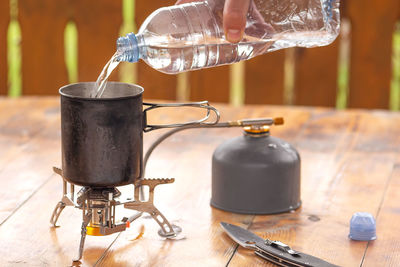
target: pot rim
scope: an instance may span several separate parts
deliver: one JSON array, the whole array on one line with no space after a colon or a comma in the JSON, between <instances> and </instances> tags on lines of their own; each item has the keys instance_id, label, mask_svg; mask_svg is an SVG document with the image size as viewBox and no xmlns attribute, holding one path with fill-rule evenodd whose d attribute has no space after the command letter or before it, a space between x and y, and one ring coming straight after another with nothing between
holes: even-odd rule
<instances>
[{"instance_id":1,"label":"pot rim","mask_svg":"<svg viewBox=\"0 0 400 267\"><path fill-rule=\"evenodd\" d=\"M62 86L59 90L59 94L63 97L67 97L67 98L83 100L92 101L110 101L124 99L141 97L144 91L143 87L139 85L127 83L119 82L106 82L109 84L126 86L131 88L133 89L131 95L118 96L114 97L106 97L96 98L71 94L71 92L68 92L68 88L69 89L76 86L81 86L88 85L92 86L96 83L94 82L76 82L78 83L73 83Z\"/></svg>"}]
</instances>

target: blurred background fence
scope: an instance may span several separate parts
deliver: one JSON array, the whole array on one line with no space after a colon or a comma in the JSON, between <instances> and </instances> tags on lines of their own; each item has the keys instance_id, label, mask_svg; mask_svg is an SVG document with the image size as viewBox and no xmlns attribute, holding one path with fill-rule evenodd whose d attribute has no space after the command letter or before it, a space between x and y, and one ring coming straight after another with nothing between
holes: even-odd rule
<instances>
[{"instance_id":1,"label":"blurred background fence","mask_svg":"<svg viewBox=\"0 0 400 267\"><path fill-rule=\"evenodd\" d=\"M160 73L152 69L142 62L138 64L122 63L111 79L141 84L145 89L144 98L176 100L209 100L213 102L227 102L235 105L248 104L282 104L327 106L341 108L376 108L398 110L400 105L400 0L363 1L357 0L341 0L342 27L340 37L331 46L309 49L298 48L283 50L264 55L242 63L186 73L173 76ZM0 95L18 96L23 95L57 95L59 87L71 82L96 80L102 68L115 51L115 42L117 37L136 30L152 11L162 6L172 5L175 1L165 0L9 0L0 0Z\"/></svg>"}]
</instances>

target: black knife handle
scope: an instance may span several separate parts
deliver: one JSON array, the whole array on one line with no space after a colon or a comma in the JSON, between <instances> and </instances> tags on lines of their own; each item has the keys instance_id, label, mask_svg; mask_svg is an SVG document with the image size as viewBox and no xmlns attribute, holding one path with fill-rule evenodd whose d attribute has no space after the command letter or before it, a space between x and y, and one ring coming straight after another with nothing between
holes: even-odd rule
<instances>
[{"instance_id":1,"label":"black knife handle","mask_svg":"<svg viewBox=\"0 0 400 267\"><path fill-rule=\"evenodd\" d=\"M298 265L292 264L288 262L286 262L279 258L262 252L263 251L255 251L255 254L263 259L278 265L280 266L289 267L300 267L303 265Z\"/></svg>"},{"instance_id":2,"label":"black knife handle","mask_svg":"<svg viewBox=\"0 0 400 267\"><path fill-rule=\"evenodd\" d=\"M254 253L259 256L278 265L282 266L295 267L338 267L338 266L330 263L314 256L299 252L295 255L292 255L277 248L267 245L263 244L261 245L257 244L256 246L260 249Z\"/></svg>"}]
</instances>

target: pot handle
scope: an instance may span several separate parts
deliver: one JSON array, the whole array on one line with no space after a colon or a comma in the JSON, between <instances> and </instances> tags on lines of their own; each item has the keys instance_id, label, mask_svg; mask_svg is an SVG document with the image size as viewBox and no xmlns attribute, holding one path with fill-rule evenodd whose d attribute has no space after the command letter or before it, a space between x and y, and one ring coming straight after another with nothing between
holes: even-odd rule
<instances>
[{"instance_id":1,"label":"pot handle","mask_svg":"<svg viewBox=\"0 0 400 267\"><path fill-rule=\"evenodd\" d=\"M143 103L143 105L150 106L144 110L144 127L143 132L147 132L158 129L165 128L173 128L189 126L198 125L213 125L219 122L220 116L219 111L214 107L209 104L208 101L200 101L202 102L179 103L158 104L152 103ZM197 108L206 109L207 111L206 115L202 118L198 120L186 122L186 123L175 124L157 125L147 125L147 112L154 109L164 107L192 107ZM215 112L214 113L216 117L214 121L210 122L205 122L210 118L211 112Z\"/></svg>"}]
</instances>

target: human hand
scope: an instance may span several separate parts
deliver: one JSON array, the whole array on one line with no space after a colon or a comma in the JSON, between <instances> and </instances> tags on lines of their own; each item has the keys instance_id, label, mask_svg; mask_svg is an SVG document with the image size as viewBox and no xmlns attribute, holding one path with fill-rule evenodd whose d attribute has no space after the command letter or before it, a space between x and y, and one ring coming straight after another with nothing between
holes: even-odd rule
<instances>
[{"instance_id":1,"label":"human hand","mask_svg":"<svg viewBox=\"0 0 400 267\"><path fill-rule=\"evenodd\" d=\"M223 16L223 26L226 38L230 42L234 43L238 43L242 39L244 31L246 24L246 17L249 10L250 0L226 0L224 5ZM192 2L201 1L199 0L178 0L175 4L182 4Z\"/></svg>"}]
</instances>

